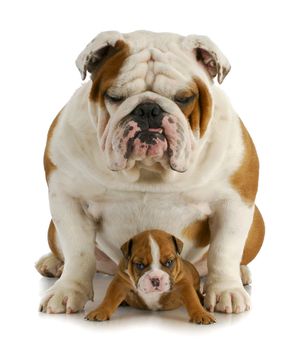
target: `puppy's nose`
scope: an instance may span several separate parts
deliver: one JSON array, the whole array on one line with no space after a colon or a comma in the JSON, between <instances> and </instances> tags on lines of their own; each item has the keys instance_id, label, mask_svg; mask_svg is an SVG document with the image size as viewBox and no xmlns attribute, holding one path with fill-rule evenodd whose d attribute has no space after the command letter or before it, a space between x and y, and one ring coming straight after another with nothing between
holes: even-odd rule
<instances>
[{"instance_id":1,"label":"puppy's nose","mask_svg":"<svg viewBox=\"0 0 298 350\"><path fill-rule=\"evenodd\" d=\"M153 287L159 287L160 283L160 282L159 278L151 278L151 283Z\"/></svg>"},{"instance_id":2,"label":"puppy's nose","mask_svg":"<svg viewBox=\"0 0 298 350\"><path fill-rule=\"evenodd\" d=\"M138 122L139 126L143 129L154 128L160 128L163 115L163 111L159 105L155 103L149 102L145 102L147 103L142 103L137 106L132 112L135 121Z\"/></svg>"}]
</instances>

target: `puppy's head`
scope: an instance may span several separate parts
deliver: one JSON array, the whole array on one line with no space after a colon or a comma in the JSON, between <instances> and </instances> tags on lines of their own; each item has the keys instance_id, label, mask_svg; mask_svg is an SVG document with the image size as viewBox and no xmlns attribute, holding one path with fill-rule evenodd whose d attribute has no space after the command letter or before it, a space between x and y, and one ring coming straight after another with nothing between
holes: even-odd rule
<instances>
[{"instance_id":1,"label":"puppy's head","mask_svg":"<svg viewBox=\"0 0 298 350\"><path fill-rule=\"evenodd\" d=\"M181 252L183 246L183 242L174 236L162 231L156 230L150 230L139 234L122 245L121 249L126 261L126 269L138 292L145 294L150 293L163 293L169 291L173 286L178 277L181 270L181 261L179 255Z\"/></svg>"},{"instance_id":2,"label":"puppy's head","mask_svg":"<svg viewBox=\"0 0 298 350\"><path fill-rule=\"evenodd\" d=\"M99 34L85 49L77 59L77 65L84 80L87 71L91 73L92 85L89 98L89 110L97 130L98 138L109 168L116 171L141 167L159 167L163 169L184 172L188 169L195 151L206 132L213 113L213 104L211 90L212 80L216 75L220 84L230 69L229 63L214 43L206 37L193 35L186 37L168 33L154 33L141 31L128 34L121 34L117 32L107 32Z\"/></svg>"}]
</instances>

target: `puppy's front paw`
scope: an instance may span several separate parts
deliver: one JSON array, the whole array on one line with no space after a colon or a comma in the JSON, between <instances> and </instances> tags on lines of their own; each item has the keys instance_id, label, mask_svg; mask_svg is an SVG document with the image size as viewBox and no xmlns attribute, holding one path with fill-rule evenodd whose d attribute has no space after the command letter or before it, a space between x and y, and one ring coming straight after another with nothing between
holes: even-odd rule
<instances>
[{"instance_id":1,"label":"puppy's front paw","mask_svg":"<svg viewBox=\"0 0 298 350\"><path fill-rule=\"evenodd\" d=\"M92 286L88 286L80 282L71 281L65 280L60 279L47 291L41 302L40 307L40 311L48 313L68 313L66 314L75 313L81 311L84 307L87 301L91 299L93 294Z\"/></svg>"},{"instance_id":2,"label":"puppy's front paw","mask_svg":"<svg viewBox=\"0 0 298 350\"><path fill-rule=\"evenodd\" d=\"M106 309L102 308L98 308L87 314L88 315L84 318L91 321L105 321L110 319L110 315L108 311Z\"/></svg>"},{"instance_id":3,"label":"puppy's front paw","mask_svg":"<svg viewBox=\"0 0 298 350\"><path fill-rule=\"evenodd\" d=\"M240 313L246 311L250 309L250 298L248 294L240 282L230 282L220 281L218 282L214 282L208 285L206 289L206 294L204 303L206 308L211 312L215 311L225 313Z\"/></svg>"},{"instance_id":4,"label":"puppy's front paw","mask_svg":"<svg viewBox=\"0 0 298 350\"><path fill-rule=\"evenodd\" d=\"M196 312L195 312L191 315L190 322L194 323L207 325L208 324L212 324L216 322L214 316L207 312L198 311Z\"/></svg>"}]
</instances>

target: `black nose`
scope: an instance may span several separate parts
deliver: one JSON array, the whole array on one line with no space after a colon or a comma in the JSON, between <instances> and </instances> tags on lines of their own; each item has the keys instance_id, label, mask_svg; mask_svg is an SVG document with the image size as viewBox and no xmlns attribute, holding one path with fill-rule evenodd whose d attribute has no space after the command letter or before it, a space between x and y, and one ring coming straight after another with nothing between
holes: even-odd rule
<instances>
[{"instance_id":1,"label":"black nose","mask_svg":"<svg viewBox=\"0 0 298 350\"><path fill-rule=\"evenodd\" d=\"M147 102L148 103L143 103L137 106L132 112L133 118L138 124L141 129L156 128L160 128L163 116L163 111L159 105L155 103Z\"/></svg>"},{"instance_id":2,"label":"black nose","mask_svg":"<svg viewBox=\"0 0 298 350\"><path fill-rule=\"evenodd\" d=\"M159 287L160 283L160 280L157 278L152 278L151 281L153 287Z\"/></svg>"}]
</instances>

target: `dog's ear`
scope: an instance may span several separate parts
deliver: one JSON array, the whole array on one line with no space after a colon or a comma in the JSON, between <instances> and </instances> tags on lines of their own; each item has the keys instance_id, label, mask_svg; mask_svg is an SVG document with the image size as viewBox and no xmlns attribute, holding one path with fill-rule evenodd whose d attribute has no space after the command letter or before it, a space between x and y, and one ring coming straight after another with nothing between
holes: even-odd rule
<instances>
[{"instance_id":1,"label":"dog's ear","mask_svg":"<svg viewBox=\"0 0 298 350\"><path fill-rule=\"evenodd\" d=\"M122 35L118 32L114 31L109 31L107 32L103 32L98 35L87 45L85 49L81 52L76 61L76 65L80 72L83 81L86 77L87 71L92 74L93 71L97 68L100 63L109 53L115 46L118 40L124 40Z\"/></svg>"},{"instance_id":2,"label":"dog's ear","mask_svg":"<svg viewBox=\"0 0 298 350\"><path fill-rule=\"evenodd\" d=\"M180 254L182 250L183 246L183 242L179 239L176 237L172 235L173 245L174 243L175 249L177 254Z\"/></svg>"},{"instance_id":3,"label":"dog's ear","mask_svg":"<svg viewBox=\"0 0 298 350\"><path fill-rule=\"evenodd\" d=\"M132 249L133 243L133 239L130 239L130 240L126 242L121 246L121 250L123 254L123 256L127 259L129 259L131 256Z\"/></svg>"},{"instance_id":4,"label":"dog's ear","mask_svg":"<svg viewBox=\"0 0 298 350\"><path fill-rule=\"evenodd\" d=\"M218 82L221 84L226 76L230 72L231 66L227 58L223 54L217 46L206 36L190 35L185 38L183 45L186 49L194 51L195 56L197 60L203 64L207 70L211 78L217 77Z\"/></svg>"}]
</instances>

